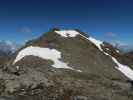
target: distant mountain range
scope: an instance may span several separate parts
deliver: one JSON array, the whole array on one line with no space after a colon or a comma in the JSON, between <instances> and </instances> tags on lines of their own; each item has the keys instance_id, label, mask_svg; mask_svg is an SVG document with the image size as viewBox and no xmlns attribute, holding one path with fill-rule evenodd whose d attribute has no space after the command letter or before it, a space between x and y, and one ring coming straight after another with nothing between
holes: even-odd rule
<instances>
[{"instance_id":1,"label":"distant mountain range","mask_svg":"<svg viewBox=\"0 0 133 100\"><path fill-rule=\"evenodd\" d=\"M125 53L133 51L133 46L131 45L121 45L117 47L119 48L119 49Z\"/></svg>"},{"instance_id":2,"label":"distant mountain range","mask_svg":"<svg viewBox=\"0 0 133 100\"><path fill-rule=\"evenodd\" d=\"M15 52L20 46L21 45L8 41L0 41L0 56L4 56L9 55Z\"/></svg>"},{"instance_id":3,"label":"distant mountain range","mask_svg":"<svg viewBox=\"0 0 133 100\"><path fill-rule=\"evenodd\" d=\"M20 46L20 45L17 44L9 41L0 41L0 67L4 66L5 64L13 55Z\"/></svg>"}]
</instances>

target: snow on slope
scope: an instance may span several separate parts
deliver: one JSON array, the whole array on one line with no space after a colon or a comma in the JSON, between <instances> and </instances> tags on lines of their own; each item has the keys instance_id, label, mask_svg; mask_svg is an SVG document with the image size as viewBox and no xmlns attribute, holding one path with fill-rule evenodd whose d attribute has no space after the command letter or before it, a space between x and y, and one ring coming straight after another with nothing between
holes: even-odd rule
<instances>
[{"instance_id":1,"label":"snow on slope","mask_svg":"<svg viewBox=\"0 0 133 100\"><path fill-rule=\"evenodd\" d=\"M114 67L117 69L122 72L125 76L132 80L133 80L133 70L128 66L122 64L118 62L118 60L112 56L102 50L101 45L103 45L101 41L91 38L88 39L95 44L104 54L111 57L111 58L117 66L118 67ZM119 51L118 52L119 54Z\"/></svg>"},{"instance_id":2,"label":"snow on slope","mask_svg":"<svg viewBox=\"0 0 133 100\"><path fill-rule=\"evenodd\" d=\"M55 63L52 65L54 68L61 68L74 70L80 72L82 72L80 70L76 70L71 67L70 67L65 63L59 60L61 57L61 52L57 51L59 50L46 48L36 47L31 46L26 48L25 48L19 52L16 58L13 63L14 64L19 61L26 56L30 56L30 55L39 57L43 59L51 60Z\"/></svg>"},{"instance_id":3,"label":"snow on slope","mask_svg":"<svg viewBox=\"0 0 133 100\"><path fill-rule=\"evenodd\" d=\"M101 47L101 44L102 46L103 42L99 40L94 39L96 38L89 37L88 39L97 46L100 50L101 51L103 51Z\"/></svg>"},{"instance_id":4,"label":"snow on slope","mask_svg":"<svg viewBox=\"0 0 133 100\"><path fill-rule=\"evenodd\" d=\"M103 48L102 50L101 45L104 45L103 42L92 37L87 37L79 33L79 35L80 35L86 39L90 41L101 51L106 55L111 57L111 58L117 66L116 68L115 66L116 69L120 71L127 77L132 80L133 80L133 70L128 66L122 64L118 62L118 60L107 53L103 51ZM56 30L57 33L63 36L65 34L64 38L65 37L67 37L66 33L67 34L68 32L71 37L71 33L73 36L73 33L75 37L76 36L75 33L77 32L73 31L75 32L71 31L59 31L57 32ZM119 53L118 49L117 52L118 53Z\"/></svg>"},{"instance_id":5,"label":"snow on slope","mask_svg":"<svg viewBox=\"0 0 133 100\"><path fill-rule=\"evenodd\" d=\"M81 34L80 33L81 36L90 41L95 45L96 45L96 46L99 50L103 52L103 48L102 50L101 45L103 45L103 42L99 40L94 39L96 38L91 37L87 37Z\"/></svg>"},{"instance_id":6,"label":"snow on slope","mask_svg":"<svg viewBox=\"0 0 133 100\"><path fill-rule=\"evenodd\" d=\"M119 67L116 66L115 68L122 72L123 73L125 73L123 74L129 78L129 79L133 80L133 70L127 66L119 63L113 56L112 59L118 66Z\"/></svg>"},{"instance_id":7,"label":"snow on slope","mask_svg":"<svg viewBox=\"0 0 133 100\"><path fill-rule=\"evenodd\" d=\"M79 33L80 35L80 33L74 30L64 30L62 31L55 31L55 32L63 37L76 37Z\"/></svg>"}]
</instances>

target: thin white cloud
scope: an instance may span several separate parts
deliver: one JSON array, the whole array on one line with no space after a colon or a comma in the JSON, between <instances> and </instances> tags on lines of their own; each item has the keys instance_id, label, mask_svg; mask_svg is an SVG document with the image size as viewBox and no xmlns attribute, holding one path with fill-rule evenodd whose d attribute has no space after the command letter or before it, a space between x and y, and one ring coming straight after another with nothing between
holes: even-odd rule
<instances>
[{"instance_id":1,"label":"thin white cloud","mask_svg":"<svg viewBox=\"0 0 133 100\"><path fill-rule=\"evenodd\" d=\"M115 37L117 35L115 33L111 32L107 32L106 31L105 36L110 37Z\"/></svg>"},{"instance_id":2,"label":"thin white cloud","mask_svg":"<svg viewBox=\"0 0 133 100\"><path fill-rule=\"evenodd\" d=\"M21 27L17 29L17 32L24 33L32 33L32 29L28 27Z\"/></svg>"}]
</instances>

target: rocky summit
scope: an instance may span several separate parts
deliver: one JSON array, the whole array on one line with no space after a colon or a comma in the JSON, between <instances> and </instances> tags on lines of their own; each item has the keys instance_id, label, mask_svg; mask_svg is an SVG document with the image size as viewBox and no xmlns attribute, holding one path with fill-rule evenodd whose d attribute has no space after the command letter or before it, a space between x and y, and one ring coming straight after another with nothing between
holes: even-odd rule
<instances>
[{"instance_id":1,"label":"rocky summit","mask_svg":"<svg viewBox=\"0 0 133 100\"><path fill-rule=\"evenodd\" d=\"M101 41L89 36L85 33L78 30L65 30L53 29L37 38L29 41L14 54L0 69L0 100L133 100L133 91L132 87L133 73L133 61L130 60L121 53L120 50L114 47L108 43Z\"/></svg>"}]
</instances>

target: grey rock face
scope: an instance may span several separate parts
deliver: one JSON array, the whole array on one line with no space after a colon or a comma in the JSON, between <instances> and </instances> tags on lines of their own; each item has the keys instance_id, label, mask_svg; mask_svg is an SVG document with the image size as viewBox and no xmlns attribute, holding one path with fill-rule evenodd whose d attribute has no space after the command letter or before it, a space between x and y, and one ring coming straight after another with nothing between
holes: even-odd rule
<instances>
[{"instance_id":1,"label":"grey rock face","mask_svg":"<svg viewBox=\"0 0 133 100\"><path fill-rule=\"evenodd\" d=\"M15 99L8 97L0 97L0 100L15 100Z\"/></svg>"}]
</instances>

